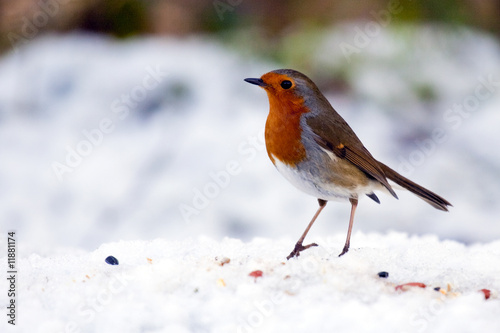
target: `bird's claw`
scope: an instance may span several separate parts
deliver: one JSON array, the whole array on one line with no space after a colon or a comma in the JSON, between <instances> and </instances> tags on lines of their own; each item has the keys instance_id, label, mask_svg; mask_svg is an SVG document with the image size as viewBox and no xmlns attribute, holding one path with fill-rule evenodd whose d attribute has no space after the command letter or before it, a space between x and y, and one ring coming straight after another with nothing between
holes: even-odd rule
<instances>
[{"instance_id":1,"label":"bird's claw","mask_svg":"<svg viewBox=\"0 0 500 333\"><path fill-rule=\"evenodd\" d=\"M305 250L311 247L318 246L316 243L312 243L303 247L302 243L296 243L296 244L293 251L287 256L287 260L291 259L289 258L298 257L300 254L300 252Z\"/></svg>"},{"instance_id":2,"label":"bird's claw","mask_svg":"<svg viewBox=\"0 0 500 333\"><path fill-rule=\"evenodd\" d=\"M340 253L338 257L340 257L344 255L344 254L348 252L349 248L349 246L347 245L342 249L344 250Z\"/></svg>"}]
</instances>

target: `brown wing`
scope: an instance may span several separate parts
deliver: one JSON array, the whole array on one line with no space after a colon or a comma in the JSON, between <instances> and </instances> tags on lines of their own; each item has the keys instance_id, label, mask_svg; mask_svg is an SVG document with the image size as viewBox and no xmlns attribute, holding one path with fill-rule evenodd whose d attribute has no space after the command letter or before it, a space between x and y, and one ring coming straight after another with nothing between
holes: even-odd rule
<instances>
[{"instance_id":1,"label":"brown wing","mask_svg":"<svg viewBox=\"0 0 500 333\"><path fill-rule=\"evenodd\" d=\"M318 115L307 119L307 124L313 129L314 139L323 148L332 152L338 157L347 160L369 176L377 180L396 198L398 198L396 194L388 182L385 174L379 164L364 146L351 128L336 112L327 102L331 112L325 116Z\"/></svg>"}]
</instances>

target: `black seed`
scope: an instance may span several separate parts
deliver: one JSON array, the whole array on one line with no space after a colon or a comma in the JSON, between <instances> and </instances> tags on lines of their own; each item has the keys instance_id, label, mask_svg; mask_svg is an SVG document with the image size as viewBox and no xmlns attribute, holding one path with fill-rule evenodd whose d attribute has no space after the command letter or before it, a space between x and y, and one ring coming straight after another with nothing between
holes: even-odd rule
<instances>
[{"instance_id":1,"label":"black seed","mask_svg":"<svg viewBox=\"0 0 500 333\"><path fill-rule=\"evenodd\" d=\"M442 289L439 287L434 288L435 291L439 291Z\"/></svg>"},{"instance_id":2,"label":"black seed","mask_svg":"<svg viewBox=\"0 0 500 333\"><path fill-rule=\"evenodd\" d=\"M117 259L113 256L108 256L105 260L106 263L112 265L119 265L119 263L118 259Z\"/></svg>"},{"instance_id":3,"label":"black seed","mask_svg":"<svg viewBox=\"0 0 500 333\"><path fill-rule=\"evenodd\" d=\"M380 272L379 271L378 276L381 278L387 278L389 277L389 273L384 271Z\"/></svg>"}]
</instances>

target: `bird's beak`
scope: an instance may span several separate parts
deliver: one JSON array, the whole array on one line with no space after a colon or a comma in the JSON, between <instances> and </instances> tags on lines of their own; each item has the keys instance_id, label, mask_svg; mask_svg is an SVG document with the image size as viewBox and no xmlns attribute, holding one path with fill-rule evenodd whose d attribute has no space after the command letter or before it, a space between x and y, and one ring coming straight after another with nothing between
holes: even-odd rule
<instances>
[{"instance_id":1,"label":"bird's beak","mask_svg":"<svg viewBox=\"0 0 500 333\"><path fill-rule=\"evenodd\" d=\"M245 81L252 84L262 87L266 87L267 85L262 79L258 78L247 78L243 80Z\"/></svg>"}]
</instances>

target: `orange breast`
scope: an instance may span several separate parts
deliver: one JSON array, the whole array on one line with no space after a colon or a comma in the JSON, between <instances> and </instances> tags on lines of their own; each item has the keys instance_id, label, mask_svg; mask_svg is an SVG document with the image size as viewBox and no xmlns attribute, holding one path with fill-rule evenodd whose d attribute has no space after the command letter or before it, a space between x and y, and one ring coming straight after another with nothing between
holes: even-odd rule
<instances>
[{"instance_id":1,"label":"orange breast","mask_svg":"<svg viewBox=\"0 0 500 333\"><path fill-rule=\"evenodd\" d=\"M268 154L274 165L276 158L290 166L294 166L298 163L306 158L306 152L301 140L302 131L300 125L300 121L301 115L309 111L303 104L303 98L288 99L284 100L268 92L270 107L270 111L266 122L265 133L266 146Z\"/></svg>"}]
</instances>

